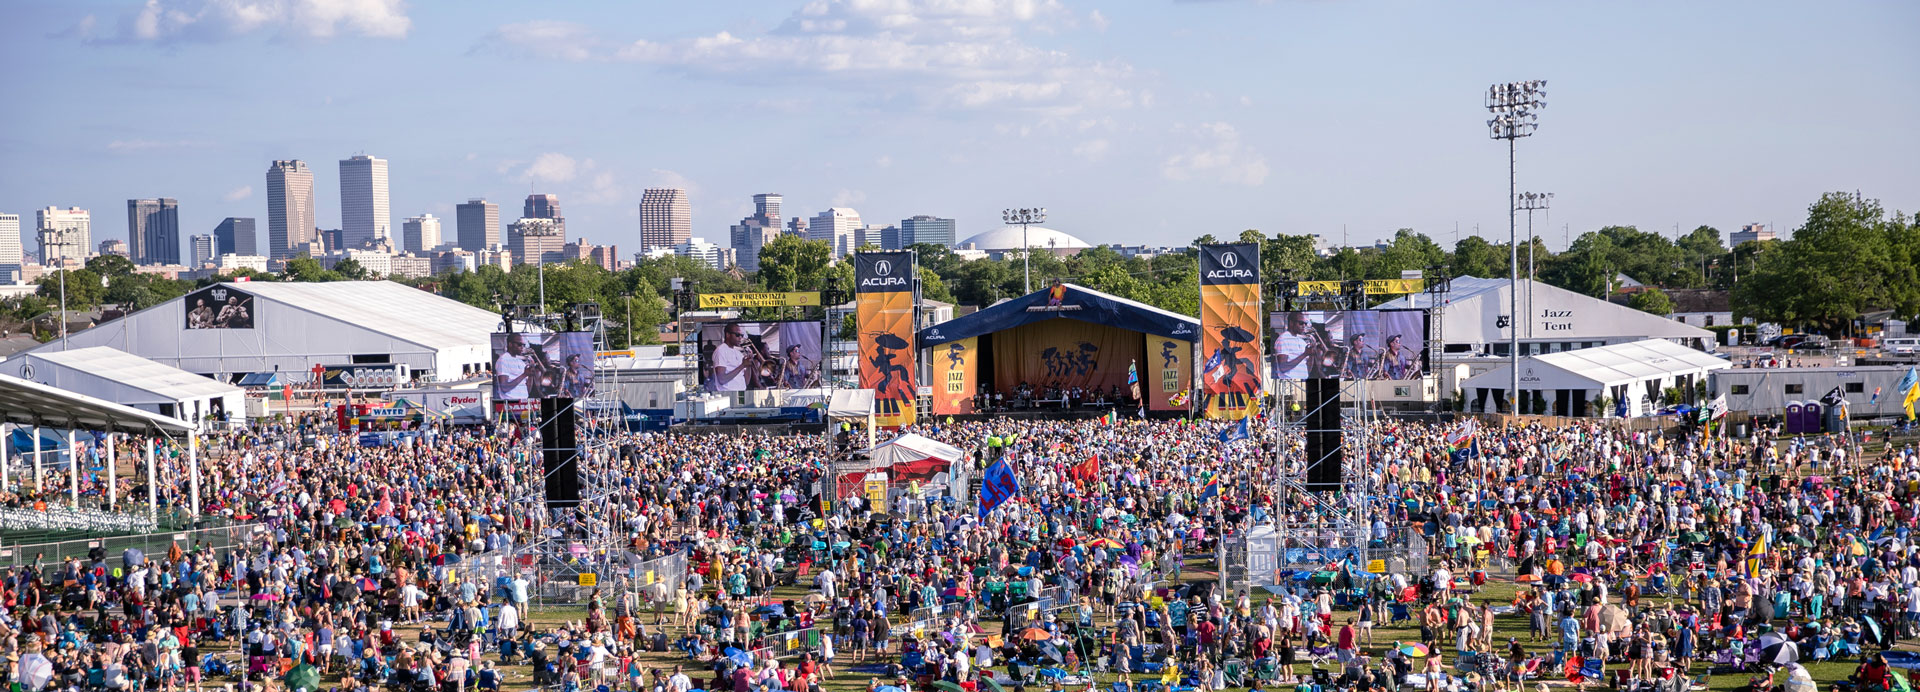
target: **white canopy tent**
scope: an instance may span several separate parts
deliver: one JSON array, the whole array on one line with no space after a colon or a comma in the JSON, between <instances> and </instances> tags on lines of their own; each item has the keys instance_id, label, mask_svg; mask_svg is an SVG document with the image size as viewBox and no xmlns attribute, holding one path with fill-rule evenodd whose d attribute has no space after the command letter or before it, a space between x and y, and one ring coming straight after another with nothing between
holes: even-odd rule
<instances>
[{"instance_id":1,"label":"white canopy tent","mask_svg":"<svg viewBox=\"0 0 1920 692\"><path fill-rule=\"evenodd\" d=\"M917 434L906 433L863 451L867 458L864 463L843 465L839 469L842 489L858 481L861 476L871 473L885 473L891 485L900 486L918 482L923 491L938 488L955 497L963 495L970 469L965 451Z\"/></svg>"},{"instance_id":2,"label":"white canopy tent","mask_svg":"<svg viewBox=\"0 0 1920 692\"><path fill-rule=\"evenodd\" d=\"M244 392L241 388L105 346L95 346L60 350L39 350L17 355L0 363L0 372L167 416L198 422L226 415L243 415Z\"/></svg>"},{"instance_id":3,"label":"white canopy tent","mask_svg":"<svg viewBox=\"0 0 1920 692\"><path fill-rule=\"evenodd\" d=\"M1658 338L1709 349L1715 344L1712 332L1664 317L1524 278L1519 282L1520 348L1522 355L1565 351ZM1453 351L1506 353L1511 335L1505 319L1511 312L1509 280L1460 277L1453 279L1441 294L1414 293L1383 303L1376 309L1431 309L1438 305L1439 333Z\"/></svg>"},{"instance_id":4,"label":"white canopy tent","mask_svg":"<svg viewBox=\"0 0 1920 692\"><path fill-rule=\"evenodd\" d=\"M1545 403L1545 413L1566 416L1648 415L1658 410L1662 393L1668 387L1692 387L1707 380L1709 372L1730 367L1728 361L1660 338L1641 341L1524 357L1519 360L1521 394ZM1462 386L1469 410L1490 410L1502 403L1511 380L1511 366L1502 366L1465 381ZM1615 403L1612 411L1594 411L1589 403L1604 396Z\"/></svg>"},{"instance_id":5,"label":"white canopy tent","mask_svg":"<svg viewBox=\"0 0 1920 692\"><path fill-rule=\"evenodd\" d=\"M194 425L180 419L137 409L76 392L0 373L0 435L4 435L8 426L30 428L36 449L32 462L35 491L40 491L44 483L43 468L39 454L40 428L50 426L65 428L70 459L78 459L75 449L75 430L99 431L107 433L106 474L115 474L117 445L111 443L114 434L133 434L146 436L145 455L148 478L155 478L155 438L184 434L188 440L190 510L196 517L199 512L198 432ZM6 444L0 442L0 490L12 489L12 482ZM148 482L149 514L156 512L158 483ZM79 473L70 474L72 505L79 506ZM118 508L117 484L108 484L108 506Z\"/></svg>"},{"instance_id":6,"label":"white canopy tent","mask_svg":"<svg viewBox=\"0 0 1920 692\"><path fill-rule=\"evenodd\" d=\"M874 447L877 441L874 417L874 389L835 389L828 403L827 418L830 430L836 419L854 419L862 422L865 427L868 447Z\"/></svg>"}]
</instances>

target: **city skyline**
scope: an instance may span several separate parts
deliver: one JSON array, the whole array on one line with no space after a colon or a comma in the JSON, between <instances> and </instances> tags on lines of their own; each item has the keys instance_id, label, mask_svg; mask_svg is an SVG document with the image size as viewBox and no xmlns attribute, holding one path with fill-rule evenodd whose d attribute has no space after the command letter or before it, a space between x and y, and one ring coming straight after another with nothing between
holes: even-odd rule
<instances>
[{"instance_id":1,"label":"city skyline","mask_svg":"<svg viewBox=\"0 0 1920 692\"><path fill-rule=\"evenodd\" d=\"M1643 8L1541 7L1519 19L1480 5L1362 7L1339 4L1220 2L1117 8L1082 2L982 2L963 10L903 2L899 17L879 17L852 3L820 2L817 17L786 3L683 8L658 28L626 30L632 9L618 4L495 8L364 2L315 23L238 23L199 0L156 2L173 13L148 23L142 1L8 3L0 12L17 31L0 55L48 68L9 75L15 92L61 88L75 108L12 110L0 151L19 164L0 171L0 213L76 207L102 214L128 199L162 195L180 200L183 235L267 212L258 169L274 159L332 162L364 150L394 162L391 213L452 218L460 201L550 192L568 205L568 237L638 248L638 204L646 187L686 189L696 237L724 239L759 190L783 190L789 219L843 205L889 221L928 213L976 232L996 227L1001 207L1046 204L1053 226L1096 243L1139 244L1256 229L1367 244L1410 226L1450 248L1458 232L1503 241L1505 147L1486 140L1481 96L1488 83L1544 77L1551 92L1539 135L1520 143L1520 188L1559 193L1540 234L1557 251L1564 237L1615 223L1666 233L1711 224L1727 234L1756 221L1786 235L1820 191L1857 189L1903 212L1920 208L1919 174L1900 153L1920 148L1906 123L1920 119L1920 96L1884 85L1909 82L1920 53L1896 28L1920 24L1920 6L1893 2L1860 3L1844 14L1783 2L1666 7L1654 22ZM470 79L525 84L535 74L583 99L583 108L475 113L458 123L391 113L389 95L454 96ZM314 170L317 227L344 228L336 176ZM1522 68L1491 36L1539 35ZM301 78L244 56L271 47ZM1813 45L1798 39L1809 32L1847 33L1847 43ZM605 131L674 131L638 144ZM979 49L963 60L929 48L948 42ZM1855 94L1852 104L1795 97L1838 90ZM160 99L176 87L204 91L208 98ZM127 101L167 104L135 113L110 105ZM1636 51L1620 52L1613 35L1636 35ZM119 224L105 224L98 239L121 237ZM646 97L664 90L678 94L671 104ZM1830 127L1845 106L1847 127Z\"/></svg>"}]
</instances>

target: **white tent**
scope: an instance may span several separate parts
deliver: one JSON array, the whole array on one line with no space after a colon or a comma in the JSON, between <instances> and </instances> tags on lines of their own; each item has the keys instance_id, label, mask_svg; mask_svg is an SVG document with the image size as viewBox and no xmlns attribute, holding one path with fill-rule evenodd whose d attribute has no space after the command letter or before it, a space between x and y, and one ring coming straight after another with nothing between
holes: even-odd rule
<instances>
[{"instance_id":1,"label":"white tent","mask_svg":"<svg viewBox=\"0 0 1920 692\"><path fill-rule=\"evenodd\" d=\"M1521 354L1557 352L1654 338L1674 340L1687 345L1710 348L1714 345L1713 333L1678 321L1524 278L1518 282ZM1511 314L1509 280L1460 277L1452 280L1447 291L1435 296L1424 293L1411 294L1382 304L1377 309L1429 309L1439 305L1439 332L1449 346L1467 346L1472 352L1505 352L1511 334L1504 318Z\"/></svg>"},{"instance_id":2,"label":"white tent","mask_svg":"<svg viewBox=\"0 0 1920 692\"><path fill-rule=\"evenodd\" d=\"M867 461L863 464L845 464L838 466L843 489L869 473L885 473L892 485L907 485L909 481L916 481L924 489L943 488L957 498L964 490L968 469L967 454L961 449L912 433L906 433L866 450Z\"/></svg>"},{"instance_id":3,"label":"white tent","mask_svg":"<svg viewBox=\"0 0 1920 692\"><path fill-rule=\"evenodd\" d=\"M1636 342L1524 357L1519 360L1521 395L1545 401L1548 414L1568 416L1609 416L1624 410L1628 416L1647 415L1657 410L1659 397L1668 387L1689 387L1705 381L1710 372L1731 367L1725 360L1659 338ZM1511 366L1504 365L1463 382L1469 410L1495 410L1511 383ZM1613 411L1592 411L1589 403L1603 396L1616 403Z\"/></svg>"},{"instance_id":4,"label":"white tent","mask_svg":"<svg viewBox=\"0 0 1920 692\"><path fill-rule=\"evenodd\" d=\"M222 414L237 417L243 415L244 392L241 388L108 347L96 346L67 350L45 349L19 354L0 363L0 372L162 415L197 422Z\"/></svg>"}]
</instances>

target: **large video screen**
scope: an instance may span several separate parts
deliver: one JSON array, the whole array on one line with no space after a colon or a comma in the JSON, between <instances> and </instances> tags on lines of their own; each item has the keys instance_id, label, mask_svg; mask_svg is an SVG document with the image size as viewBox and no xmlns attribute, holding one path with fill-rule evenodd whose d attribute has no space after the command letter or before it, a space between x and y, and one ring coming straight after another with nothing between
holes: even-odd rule
<instances>
[{"instance_id":1,"label":"large video screen","mask_svg":"<svg viewBox=\"0 0 1920 692\"><path fill-rule=\"evenodd\" d=\"M501 401L523 401L559 397L584 398L592 396L595 352L591 332L524 333L493 333L492 343L494 399Z\"/></svg>"},{"instance_id":2,"label":"large video screen","mask_svg":"<svg viewBox=\"0 0 1920 692\"><path fill-rule=\"evenodd\" d=\"M704 391L713 392L812 388L822 384L821 322L784 322L724 322L703 324L699 332L699 358L701 383Z\"/></svg>"},{"instance_id":3,"label":"large video screen","mask_svg":"<svg viewBox=\"0 0 1920 692\"><path fill-rule=\"evenodd\" d=\"M254 329L254 297L250 294L219 283L188 294L183 301L185 309L185 324L187 329Z\"/></svg>"},{"instance_id":4,"label":"large video screen","mask_svg":"<svg viewBox=\"0 0 1920 692\"><path fill-rule=\"evenodd\" d=\"M1384 310L1380 311L1308 311L1274 312L1271 317L1273 340L1272 372L1275 380L1300 380L1312 378L1335 378L1353 380L1409 380L1421 378L1428 369L1427 312L1419 310Z\"/></svg>"}]
</instances>

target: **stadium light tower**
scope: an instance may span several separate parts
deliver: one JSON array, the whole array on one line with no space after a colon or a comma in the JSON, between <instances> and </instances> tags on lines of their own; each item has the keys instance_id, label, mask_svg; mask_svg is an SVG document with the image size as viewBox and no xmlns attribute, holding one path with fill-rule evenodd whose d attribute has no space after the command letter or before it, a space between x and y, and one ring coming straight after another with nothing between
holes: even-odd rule
<instances>
[{"instance_id":1,"label":"stadium light tower","mask_svg":"<svg viewBox=\"0 0 1920 692\"><path fill-rule=\"evenodd\" d=\"M1009 209L1003 210L1003 223L1009 226L1019 224L1023 230L1023 260L1025 276L1023 293L1031 293L1031 265L1030 260L1031 246L1028 234L1030 225L1039 224L1046 222L1046 208L1031 208Z\"/></svg>"},{"instance_id":2,"label":"stadium light tower","mask_svg":"<svg viewBox=\"0 0 1920 692\"><path fill-rule=\"evenodd\" d=\"M1509 147L1510 302L1510 368L1509 413L1518 414L1519 390L1519 320L1523 318L1518 312L1517 199L1515 177L1515 144L1518 139L1532 135L1538 128L1537 111L1545 107L1545 79L1491 85L1486 96L1486 107L1493 116L1488 122L1490 137L1497 140L1507 140Z\"/></svg>"},{"instance_id":3,"label":"stadium light tower","mask_svg":"<svg viewBox=\"0 0 1920 692\"><path fill-rule=\"evenodd\" d=\"M1534 306L1532 292L1533 286L1537 279L1535 268L1535 250L1536 240L1533 223L1534 212L1548 210L1554 193L1529 193L1519 193L1515 201L1517 208L1526 211L1528 216L1529 240L1528 262L1530 283L1528 289L1527 308L1530 314ZM1533 336L1531 325L1533 320L1529 319L1527 333L1529 339Z\"/></svg>"}]
</instances>

